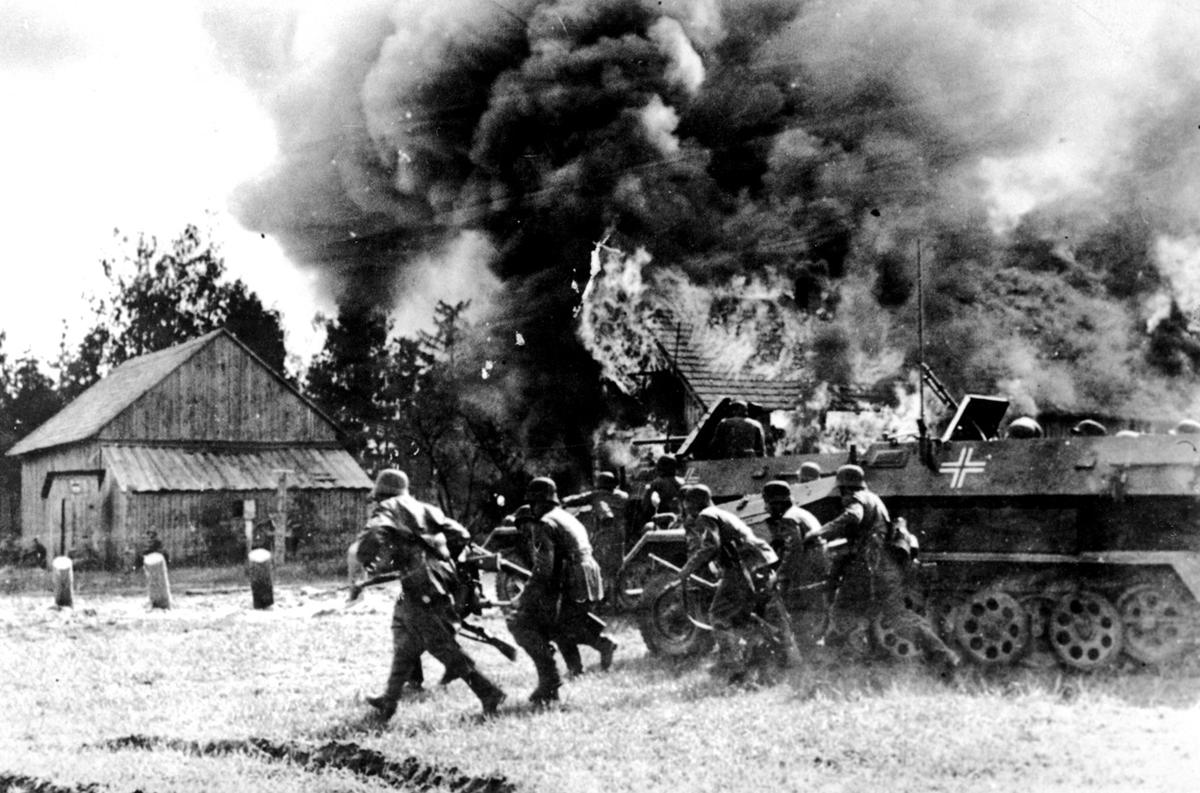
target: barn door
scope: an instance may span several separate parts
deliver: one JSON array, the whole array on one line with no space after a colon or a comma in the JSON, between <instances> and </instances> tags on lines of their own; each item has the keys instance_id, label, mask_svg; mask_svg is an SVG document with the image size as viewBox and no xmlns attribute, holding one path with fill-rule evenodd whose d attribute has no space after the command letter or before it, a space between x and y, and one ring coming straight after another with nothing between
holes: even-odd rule
<instances>
[{"instance_id":1,"label":"barn door","mask_svg":"<svg viewBox=\"0 0 1200 793\"><path fill-rule=\"evenodd\" d=\"M96 476L82 474L56 477L51 484L47 502L49 547L55 555L69 555L75 558L88 558L98 556L102 551L100 517L98 506L99 498L99 482Z\"/></svg>"}]
</instances>

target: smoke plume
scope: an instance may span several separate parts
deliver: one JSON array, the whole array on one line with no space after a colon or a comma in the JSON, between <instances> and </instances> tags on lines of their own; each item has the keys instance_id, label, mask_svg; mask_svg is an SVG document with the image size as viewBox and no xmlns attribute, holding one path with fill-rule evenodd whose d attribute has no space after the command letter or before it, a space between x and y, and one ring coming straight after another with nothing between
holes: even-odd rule
<instances>
[{"instance_id":1,"label":"smoke plume","mask_svg":"<svg viewBox=\"0 0 1200 793\"><path fill-rule=\"evenodd\" d=\"M1200 18L1179 3L1069 5L1003 0L967 4L942 0L695 0L426 1L398 0L282 17L211 12L213 36L277 117L281 154L273 169L238 190L235 203L246 226L276 236L299 266L315 269L342 306L399 309L470 284L490 340L487 388L513 392L490 397L526 426L528 443L581 449L604 410L598 381L625 383L646 353L636 334L658 306L684 305L713 332L741 340L724 348L729 369L890 390L910 382L916 356L916 259L919 244L925 280L927 357L953 392L1005 392L1021 410L1176 415L1192 410L1200 353L1187 319L1200 305L1195 263L1200 257L1197 103L1200 67L1191 55Z\"/></svg>"}]
</instances>

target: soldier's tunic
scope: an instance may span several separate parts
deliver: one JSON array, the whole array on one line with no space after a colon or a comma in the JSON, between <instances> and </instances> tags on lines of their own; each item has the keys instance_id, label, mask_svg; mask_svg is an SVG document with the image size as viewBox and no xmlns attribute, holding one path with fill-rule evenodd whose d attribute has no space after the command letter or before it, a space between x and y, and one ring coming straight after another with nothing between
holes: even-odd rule
<instances>
[{"instance_id":1,"label":"soldier's tunic","mask_svg":"<svg viewBox=\"0 0 1200 793\"><path fill-rule=\"evenodd\" d=\"M481 700L496 696L499 689L476 671L473 661L457 643L456 633L459 622L455 599L458 583L450 549L461 550L471 539L466 529L434 507L406 494L389 498L376 505L359 544L360 561L366 566L375 561L375 549L382 545L390 549L391 565L400 576L401 594L394 607L392 620L393 657L384 696L393 700L399 699L404 685L420 667L420 655L429 651L445 668L447 678L463 678Z\"/></svg>"},{"instance_id":2,"label":"soldier's tunic","mask_svg":"<svg viewBox=\"0 0 1200 793\"><path fill-rule=\"evenodd\" d=\"M589 536L595 558L600 567L606 587L611 586L623 559L629 496L626 492L618 488L612 490L598 489L563 499L563 505L567 507L590 505Z\"/></svg>"},{"instance_id":3,"label":"soldier's tunic","mask_svg":"<svg viewBox=\"0 0 1200 793\"><path fill-rule=\"evenodd\" d=\"M646 486L641 499L642 509L641 523L649 522L655 514L668 513L680 514L680 495L685 483L682 477L675 475L659 475ZM656 507L654 503L654 495L658 495L658 503ZM638 526L639 530L644 527Z\"/></svg>"},{"instance_id":4,"label":"soldier's tunic","mask_svg":"<svg viewBox=\"0 0 1200 793\"><path fill-rule=\"evenodd\" d=\"M715 560L722 574L709 609L709 620L716 634L722 652L735 667L743 666L745 659L736 651L738 639L744 639L751 650L761 642L761 631L753 615L758 614L777 630L790 637L787 617L775 587L775 569L779 559L769 544L755 535L752 529L739 518L715 506L708 506L699 512L691 524L689 533L696 537L694 550L680 572L679 576L682 580Z\"/></svg>"},{"instance_id":5,"label":"soldier's tunic","mask_svg":"<svg viewBox=\"0 0 1200 793\"><path fill-rule=\"evenodd\" d=\"M604 592L600 570L593 556L586 529L581 522L561 507L555 506L533 524L531 535L532 576L519 596L507 625L516 642L529 654L538 673L538 694L552 697L561 682L550 641L557 640L570 644L591 646L603 653L612 646L611 640L602 634L602 626L589 613L589 607L603 598Z\"/></svg>"},{"instance_id":6,"label":"soldier's tunic","mask_svg":"<svg viewBox=\"0 0 1200 793\"><path fill-rule=\"evenodd\" d=\"M781 600L789 615L798 641L807 646L814 645L821 638L828 601L825 584L830 574L830 567L823 540L805 543L805 537L819 529L821 524L814 515L801 507L791 506L779 517L768 517L766 524L771 536L770 544L780 559L778 586Z\"/></svg>"},{"instance_id":7,"label":"soldier's tunic","mask_svg":"<svg viewBox=\"0 0 1200 793\"><path fill-rule=\"evenodd\" d=\"M742 416L731 416L720 421L715 429L712 446L717 458L761 457L765 455L765 432L761 423L753 419Z\"/></svg>"},{"instance_id":8,"label":"soldier's tunic","mask_svg":"<svg viewBox=\"0 0 1200 793\"><path fill-rule=\"evenodd\" d=\"M855 619L881 618L894 627L897 633L906 636L925 652L945 660L957 658L923 618L904 606L904 572L899 559L890 549L892 522L886 507L878 495L865 488L843 496L843 512L823 527L829 536L846 537L850 551L832 570L831 582L836 588L833 601L833 638L844 636Z\"/></svg>"}]
</instances>

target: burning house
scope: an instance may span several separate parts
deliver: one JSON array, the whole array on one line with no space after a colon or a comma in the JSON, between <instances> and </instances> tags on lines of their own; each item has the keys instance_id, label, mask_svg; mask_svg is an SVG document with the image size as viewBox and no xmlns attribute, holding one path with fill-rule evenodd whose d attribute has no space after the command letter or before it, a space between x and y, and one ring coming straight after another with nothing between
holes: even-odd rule
<instances>
[{"instance_id":1,"label":"burning house","mask_svg":"<svg viewBox=\"0 0 1200 793\"><path fill-rule=\"evenodd\" d=\"M110 566L129 563L150 530L156 532L172 560L242 559L250 532L271 518L286 514L291 550L341 549L365 521L370 480L340 443L338 429L329 418L229 332L218 330L168 349L134 358L118 367L6 452L21 462L21 538L28 543L36 536L51 553L96 560Z\"/></svg>"}]
</instances>

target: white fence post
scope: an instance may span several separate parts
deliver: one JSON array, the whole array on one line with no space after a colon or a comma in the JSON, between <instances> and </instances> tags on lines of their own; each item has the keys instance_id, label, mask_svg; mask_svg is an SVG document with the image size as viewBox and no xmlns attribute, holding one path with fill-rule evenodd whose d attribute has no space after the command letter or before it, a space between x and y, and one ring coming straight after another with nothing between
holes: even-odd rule
<instances>
[{"instance_id":1,"label":"white fence post","mask_svg":"<svg viewBox=\"0 0 1200 793\"><path fill-rule=\"evenodd\" d=\"M263 548L256 548L248 553L248 565L253 605L255 609L266 609L274 604L273 587L272 557L270 552Z\"/></svg>"},{"instance_id":2,"label":"white fence post","mask_svg":"<svg viewBox=\"0 0 1200 793\"><path fill-rule=\"evenodd\" d=\"M145 572L150 603L152 608L171 609L171 598L166 559L161 553L154 552L143 557L143 567Z\"/></svg>"},{"instance_id":3,"label":"white fence post","mask_svg":"<svg viewBox=\"0 0 1200 793\"><path fill-rule=\"evenodd\" d=\"M52 571L55 606L62 608L72 608L74 595L73 562L69 557L59 556L54 559L51 566Z\"/></svg>"}]
</instances>

